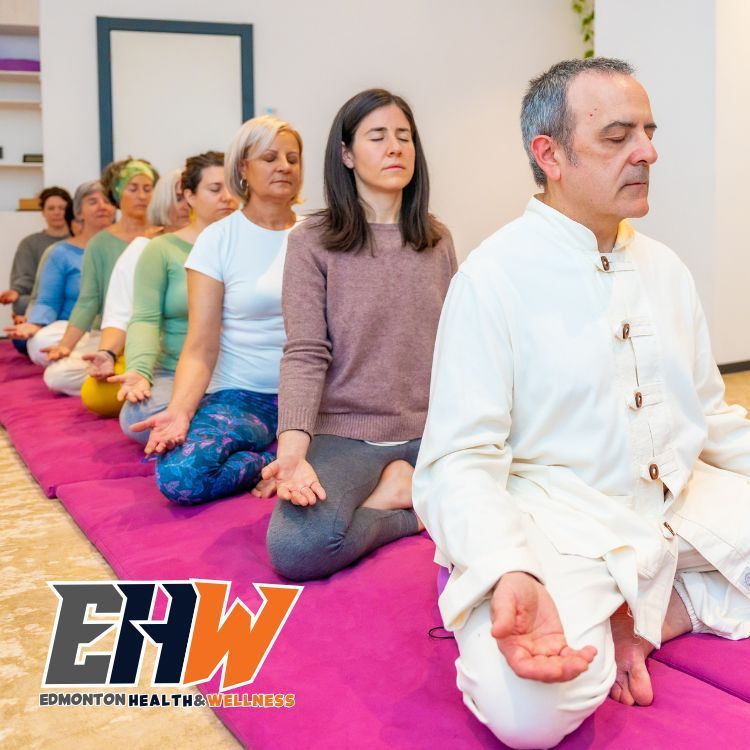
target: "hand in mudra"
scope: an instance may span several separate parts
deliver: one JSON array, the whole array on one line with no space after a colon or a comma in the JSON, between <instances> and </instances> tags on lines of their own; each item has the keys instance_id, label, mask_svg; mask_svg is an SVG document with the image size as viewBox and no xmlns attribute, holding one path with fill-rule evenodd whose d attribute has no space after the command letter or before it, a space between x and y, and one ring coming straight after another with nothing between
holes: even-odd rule
<instances>
[{"instance_id":1,"label":"hand in mudra","mask_svg":"<svg viewBox=\"0 0 750 750\"><path fill-rule=\"evenodd\" d=\"M121 386L117 394L118 401L122 401L126 400L134 404L145 400L151 397L151 385L147 379L136 371L127 371L119 375L110 375L106 380L111 383L120 383Z\"/></svg>"},{"instance_id":2,"label":"hand in mudra","mask_svg":"<svg viewBox=\"0 0 750 750\"><path fill-rule=\"evenodd\" d=\"M111 355L105 351L98 351L82 355L82 359L87 362L87 373L94 379L102 381L115 374L114 363Z\"/></svg>"},{"instance_id":3,"label":"hand in mudra","mask_svg":"<svg viewBox=\"0 0 750 750\"><path fill-rule=\"evenodd\" d=\"M277 483L276 488L277 496L281 499L291 501L294 505L304 506L313 505L319 500L325 500L327 494L318 479L316 472L306 459L293 456L280 456L275 460L262 469L262 479L266 481L275 479Z\"/></svg>"},{"instance_id":4,"label":"hand in mudra","mask_svg":"<svg viewBox=\"0 0 750 750\"><path fill-rule=\"evenodd\" d=\"M41 351L47 354L50 362L58 361L71 355L71 349L66 346L59 344L50 347L42 348Z\"/></svg>"},{"instance_id":5,"label":"hand in mudra","mask_svg":"<svg viewBox=\"0 0 750 750\"><path fill-rule=\"evenodd\" d=\"M491 633L512 670L520 677L549 683L570 681L587 670L597 651L592 645L579 649L572 649L567 643L557 609L546 588L532 576L526 573L516 571L504 574L494 590L490 606L492 626Z\"/></svg>"},{"instance_id":6,"label":"hand in mudra","mask_svg":"<svg viewBox=\"0 0 750 750\"><path fill-rule=\"evenodd\" d=\"M153 453L162 454L185 442L190 425L190 419L187 414L180 412L172 412L168 408L142 421L131 425L131 431L139 432L151 429L149 439L144 451L148 455Z\"/></svg>"},{"instance_id":7,"label":"hand in mudra","mask_svg":"<svg viewBox=\"0 0 750 750\"><path fill-rule=\"evenodd\" d=\"M4 328L9 338L19 340L27 340L33 337L41 328L41 326L26 322Z\"/></svg>"}]
</instances>

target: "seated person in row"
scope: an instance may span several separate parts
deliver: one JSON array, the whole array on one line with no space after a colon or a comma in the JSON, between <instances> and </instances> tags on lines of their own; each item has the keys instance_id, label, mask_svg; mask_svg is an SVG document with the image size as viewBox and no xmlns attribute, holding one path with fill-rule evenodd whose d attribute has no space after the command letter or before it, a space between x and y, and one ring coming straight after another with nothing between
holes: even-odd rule
<instances>
[{"instance_id":1,"label":"seated person in row","mask_svg":"<svg viewBox=\"0 0 750 750\"><path fill-rule=\"evenodd\" d=\"M28 315L32 308L38 297L41 276L51 253L56 247L58 243L53 243L44 250L38 264L33 287L29 296L25 315L21 316L13 315L14 325L24 323L28 321ZM66 223L68 228L69 237L78 237L81 233L82 228L74 215L73 200L66 205L65 214ZM28 356L28 351L27 346L28 338L24 337L12 336L8 335L14 347L19 353Z\"/></svg>"},{"instance_id":2,"label":"seated person in row","mask_svg":"<svg viewBox=\"0 0 750 750\"><path fill-rule=\"evenodd\" d=\"M120 209L121 215L116 223L95 235L89 242L84 253L79 298L71 313L68 324L60 340L44 349L51 363L45 370L44 381L52 391L77 396L87 375L87 365L82 355L99 350L100 331L98 327L111 272L116 260L131 241L137 236L148 235L151 230L146 221L146 212L158 174L147 161L129 159L110 164L104 171L101 180L110 201Z\"/></svg>"},{"instance_id":3,"label":"seated person in row","mask_svg":"<svg viewBox=\"0 0 750 750\"><path fill-rule=\"evenodd\" d=\"M47 356L42 351L60 339L79 294L81 268L85 245L94 235L111 225L116 211L104 194L104 189L99 181L91 181L82 184L76 191L72 205L75 219L81 230L74 236L50 246L45 253L35 301L28 310L27 322L5 329L13 340L27 342L29 356L34 363L44 366L48 364Z\"/></svg>"},{"instance_id":4,"label":"seated person in row","mask_svg":"<svg viewBox=\"0 0 750 750\"><path fill-rule=\"evenodd\" d=\"M281 363L278 459L263 470L264 483L256 490L261 496L277 489L279 497L270 522L267 540L271 562L282 575L298 581L327 576L383 545L423 529L411 505L411 480L427 410L430 367L439 314L456 262L451 235L429 212L428 168L412 112L404 99L377 88L357 94L342 106L332 124L325 156L326 209L302 223L290 234L282 294L287 341Z\"/></svg>"},{"instance_id":5,"label":"seated person in row","mask_svg":"<svg viewBox=\"0 0 750 750\"><path fill-rule=\"evenodd\" d=\"M81 388L81 399L84 406L91 411L103 417L117 417L124 403L118 399L120 384L107 381L111 376L122 374L125 370L124 351L127 327L133 311L134 280L136 265L150 238L146 236L138 236L132 240L115 262L107 289L102 316L99 349L83 355L83 359L87 364L87 376ZM160 178L154 188L147 212L147 224L152 227L151 236L173 232L182 228L189 222L189 207L185 201L181 187L181 170L177 169Z\"/></svg>"},{"instance_id":6,"label":"seated person in row","mask_svg":"<svg viewBox=\"0 0 750 750\"><path fill-rule=\"evenodd\" d=\"M148 431L133 432L129 426L165 409L171 399L175 368L183 346L188 324L188 307L185 262L197 238L206 227L232 213L237 204L226 188L224 176L224 154L211 151L187 159L181 178L181 192L192 216L188 225L174 232L163 234L150 241L141 254L135 270L133 310L127 330L125 353L127 372L107 378L109 382L122 384L116 397L124 403L120 415L120 424L125 435L145 445L149 435Z\"/></svg>"},{"instance_id":7,"label":"seated person in row","mask_svg":"<svg viewBox=\"0 0 750 750\"><path fill-rule=\"evenodd\" d=\"M160 490L173 502L187 505L208 501L254 487L264 466L276 456L270 449L276 437L279 365L284 338L281 304L281 286L288 232L298 220L292 208L298 200L302 182L302 142L298 133L287 123L269 115L246 121L234 138L226 155L226 184L243 207L201 231L186 263L189 317L187 336L175 373L172 398L166 410L130 427L134 431L152 429L145 451L159 454L155 477Z\"/></svg>"},{"instance_id":8,"label":"seated person in row","mask_svg":"<svg viewBox=\"0 0 750 750\"><path fill-rule=\"evenodd\" d=\"M725 404L723 383L712 356L706 322L690 271L668 247L634 231L625 218L647 214L650 168L657 158L652 139L656 128L647 95L627 63L603 58L560 62L531 83L522 106L522 137L541 193L530 200L524 215L493 235L468 257L451 284L435 344L429 414L414 479L414 503L438 549L437 559L453 569L439 602L445 627L456 632L458 685L468 708L506 744L516 748L550 748L579 726L609 696L625 704L651 704L653 692L645 657L662 643L690 630L736 640L750 636L750 424L743 409Z\"/></svg>"},{"instance_id":9,"label":"seated person in row","mask_svg":"<svg viewBox=\"0 0 750 750\"><path fill-rule=\"evenodd\" d=\"M45 230L27 236L20 242L15 254L10 275L10 287L0 294L0 304L12 304L14 322L21 323L25 315L41 257L48 247L69 235L69 228L65 218L66 208L71 201L71 197L65 189L54 186L43 190L39 197L42 217L46 225Z\"/></svg>"}]
</instances>

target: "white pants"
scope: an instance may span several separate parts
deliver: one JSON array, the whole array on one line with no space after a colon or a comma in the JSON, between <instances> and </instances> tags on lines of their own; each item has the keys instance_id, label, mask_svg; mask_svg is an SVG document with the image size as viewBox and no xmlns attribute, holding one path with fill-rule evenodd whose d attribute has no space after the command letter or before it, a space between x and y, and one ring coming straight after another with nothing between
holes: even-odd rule
<instances>
[{"instance_id":1,"label":"white pants","mask_svg":"<svg viewBox=\"0 0 750 750\"><path fill-rule=\"evenodd\" d=\"M460 655L456 662L458 687L469 710L503 742L513 748L551 748L579 726L607 697L616 676L616 666L609 618L624 601L603 559L593 559L559 553L527 515L525 525L529 545L540 561L546 586L556 604L568 643L576 649L590 644L597 648L597 654L587 671L571 681L551 684L520 678L512 671L491 635L490 603L488 598L475 608L462 628L455 632ZM717 572L684 540L680 539L676 588L686 607L696 630L737 638L750 636L750 600Z\"/></svg>"},{"instance_id":2,"label":"white pants","mask_svg":"<svg viewBox=\"0 0 750 750\"><path fill-rule=\"evenodd\" d=\"M92 353L98 349L100 338L100 331L85 333L69 356L55 362L50 363L46 354L40 350L59 344L68 325L68 320L58 320L42 328L29 340L27 345L29 356L34 363L45 367L44 380L50 390L73 396L79 395L81 387L87 376L87 363L82 358L83 354Z\"/></svg>"}]
</instances>

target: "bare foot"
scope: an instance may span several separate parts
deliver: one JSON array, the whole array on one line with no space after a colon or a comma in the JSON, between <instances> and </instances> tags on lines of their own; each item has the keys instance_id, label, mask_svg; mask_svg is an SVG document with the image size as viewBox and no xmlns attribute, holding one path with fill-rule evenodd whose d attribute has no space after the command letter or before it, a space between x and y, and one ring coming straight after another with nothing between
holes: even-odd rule
<instances>
[{"instance_id":1,"label":"bare foot","mask_svg":"<svg viewBox=\"0 0 750 750\"><path fill-rule=\"evenodd\" d=\"M387 465L384 469L377 485L370 496L365 500L362 506L381 510L404 509L409 509L413 508L412 497L412 478L414 471L413 467L407 462L403 460L396 460ZM419 519L419 532L425 528Z\"/></svg>"},{"instance_id":2,"label":"bare foot","mask_svg":"<svg viewBox=\"0 0 750 750\"><path fill-rule=\"evenodd\" d=\"M646 666L646 659L654 647L647 641L635 635L632 618L627 611L627 607L624 603L612 616L610 620L615 649L615 657L617 668L615 682L610 692L610 697L627 705L650 705L653 700L653 691L650 678ZM663 643L692 630L690 617L680 596L673 589L662 628L661 638Z\"/></svg>"},{"instance_id":3,"label":"bare foot","mask_svg":"<svg viewBox=\"0 0 750 750\"><path fill-rule=\"evenodd\" d=\"M615 657L617 668L615 682L610 692L611 698L626 705L650 705L653 700L653 691L646 664L646 658L653 649L653 644L635 635L632 617L628 614L627 605L623 604L611 617L610 621L615 650Z\"/></svg>"},{"instance_id":4,"label":"bare foot","mask_svg":"<svg viewBox=\"0 0 750 750\"><path fill-rule=\"evenodd\" d=\"M267 480L263 479L259 480L255 487L250 492L253 496L261 498L270 498L276 494L277 484L276 478L272 478Z\"/></svg>"}]
</instances>

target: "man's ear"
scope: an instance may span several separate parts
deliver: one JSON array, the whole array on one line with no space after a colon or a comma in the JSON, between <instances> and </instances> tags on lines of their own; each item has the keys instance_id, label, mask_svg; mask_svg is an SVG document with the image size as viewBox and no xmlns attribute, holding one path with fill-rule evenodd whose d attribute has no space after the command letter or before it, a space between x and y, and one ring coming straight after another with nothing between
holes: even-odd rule
<instances>
[{"instance_id":1,"label":"man's ear","mask_svg":"<svg viewBox=\"0 0 750 750\"><path fill-rule=\"evenodd\" d=\"M342 161L347 168L353 169L354 163L353 157L351 152L342 141L341 146L341 155Z\"/></svg>"},{"instance_id":2,"label":"man's ear","mask_svg":"<svg viewBox=\"0 0 750 750\"><path fill-rule=\"evenodd\" d=\"M546 174L548 180L554 182L560 180L559 145L550 136L544 135L537 135L532 140L530 146L538 167Z\"/></svg>"}]
</instances>

